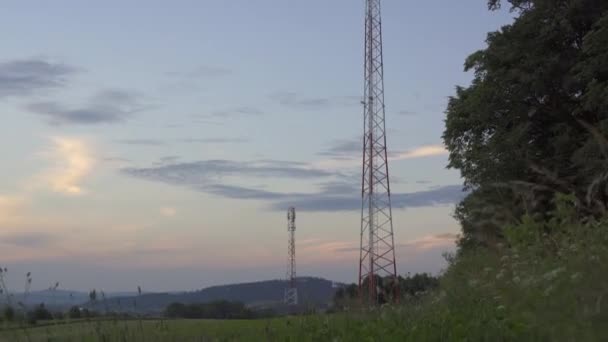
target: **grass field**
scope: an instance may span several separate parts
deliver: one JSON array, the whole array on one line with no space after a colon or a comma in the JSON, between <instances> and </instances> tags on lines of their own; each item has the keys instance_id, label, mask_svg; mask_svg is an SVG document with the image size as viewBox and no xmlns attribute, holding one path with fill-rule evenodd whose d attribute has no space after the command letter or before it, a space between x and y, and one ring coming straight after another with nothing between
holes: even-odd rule
<instances>
[{"instance_id":1,"label":"grass field","mask_svg":"<svg viewBox=\"0 0 608 342\"><path fill-rule=\"evenodd\" d=\"M0 332L0 341L225 341L314 341L325 340L331 336L323 336L324 332L329 332L330 318L321 314L315 316L297 317L263 320L171 320L87 321L45 325L23 329L11 329ZM334 329L338 328L342 333L346 333L351 318L341 315L331 317L331 323Z\"/></svg>"},{"instance_id":2,"label":"grass field","mask_svg":"<svg viewBox=\"0 0 608 342\"><path fill-rule=\"evenodd\" d=\"M483 249L470 251L450 260L450 266L442 276L438 290L417 296L404 298L400 305L330 314L323 314L254 320L178 320L80 321L75 323L50 325L0 331L0 341L608 341L608 218L583 224L570 217L568 208L554 214L555 218L548 222L537 221L525 216L522 223L504 230L510 247L501 246L496 250ZM550 239L543 238L542 233L547 230L553 231Z\"/></svg>"}]
</instances>

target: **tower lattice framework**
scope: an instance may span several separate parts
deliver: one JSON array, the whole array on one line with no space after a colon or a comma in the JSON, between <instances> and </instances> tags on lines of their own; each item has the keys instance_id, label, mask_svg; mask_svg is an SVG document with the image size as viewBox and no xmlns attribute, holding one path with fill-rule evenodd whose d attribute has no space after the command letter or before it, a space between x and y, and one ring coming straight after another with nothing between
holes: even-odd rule
<instances>
[{"instance_id":1,"label":"tower lattice framework","mask_svg":"<svg viewBox=\"0 0 608 342\"><path fill-rule=\"evenodd\" d=\"M365 38L364 95L364 130L363 145L361 235L359 274L359 287L362 298L371 304L376 303L380 300L380 296L397 296L397 286L393 287L392 293L383 293L379 288L379 277L383 277L384 281L396 281L397 272L396 267L391 202L386 135L384 93L384 77L382 43L381 0L366 0Z\"/></svg>"},{"instance_id":2,"label":"tower lattice framework","mask_svg":"<svg viewBox=\"0 0 608 342\"><path fill-rule=\"evenodd\" d=\"M295 208L291 207L288 210L287 219L288 217L288 251L287 270L286 277L287 283L287 287L285 290L285 303L288 305L298 305L298 296L296 280L296 270L295 247L295 229L296 231L295 220L296 217L295 212Z\"/></svg>"}]
</instances>

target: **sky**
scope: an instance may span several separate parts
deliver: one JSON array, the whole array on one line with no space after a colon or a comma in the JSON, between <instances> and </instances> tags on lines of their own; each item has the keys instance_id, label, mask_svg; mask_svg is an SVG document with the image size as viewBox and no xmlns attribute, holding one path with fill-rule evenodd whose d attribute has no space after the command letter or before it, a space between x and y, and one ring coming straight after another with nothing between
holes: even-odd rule
<instances>
[{"instance_id":1,"label":"sky","mask_svg":"<svg viewBox=\"0 0 608 342\"><path fill-rule=\"evenodd\" d=\"M291 204L297 209L296 248L298 276L321 276L335 281L356 282L358 269L362 124L364 0L217 0L58 1L7 0L0 2L0 117L0 264L8 269L7 280L12 288L22 288L26 272L32 272L34 289L44 289L58 281L62 288L75 290L102 289L106 291L132 290L140 286L147 291L190 290L218 284L284 278L286 270L287 245L286 210ZM459 171L446 169L448 157L441 140L445 107L456 85L468 85L473 75L462 70L466 55L484 47L486 34L513 20L507 11L489 12L483 0L427 1L384 0L383 23L387 133L398 273L439 272L445 265L441 253L453 250L459 226L452 216L455 205L463 196Z\"/></svg>"}]
</instances>

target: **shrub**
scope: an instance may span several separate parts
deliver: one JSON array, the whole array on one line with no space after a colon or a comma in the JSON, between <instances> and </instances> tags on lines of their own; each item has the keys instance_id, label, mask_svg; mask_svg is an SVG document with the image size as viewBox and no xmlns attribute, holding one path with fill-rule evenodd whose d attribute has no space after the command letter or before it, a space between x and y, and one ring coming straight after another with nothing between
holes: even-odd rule
<instances>
[{"instance_id":1,"label":"shrub","mask_svg":"<svg viewBox=\"0 0 608 342\"><path fill-rule=\"evenodd\" d=\"M7 305L4 309L3 315L5 320L9 321L14 321L15 317L15 311L13 307L9 305Z\"/></svg>"}]
</instances>

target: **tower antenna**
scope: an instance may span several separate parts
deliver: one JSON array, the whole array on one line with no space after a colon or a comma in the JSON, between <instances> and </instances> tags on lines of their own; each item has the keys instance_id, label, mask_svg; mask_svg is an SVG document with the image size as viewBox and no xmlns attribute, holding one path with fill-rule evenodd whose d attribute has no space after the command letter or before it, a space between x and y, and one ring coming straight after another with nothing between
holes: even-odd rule
<instances>
[{"instance_id":1,"label":"tower antenna","mask_svg":"<svg viewBox=\"0 0 608 342\"><path fill-rule=\"evenodd\" d=\"M285 303L288 305L293 306L298 304L298 297L296 279L295 245L295 220L296 216L294 207L289 207L287 216L288 220L288 256L286 280L287 280L287 287L285 290Z\"/></svg>"},{"instance_id":2,"label":"tower antenna","mask_svg":"<svg viewBox=\"0 0 608 342\"><path fill-rule=\"evenodd\" d=\"M359 279L359 289L362 299L372 305L390 299L385 297L392 296L396 300L398 295L397 276L394 242L386 137L384 92L384 78L382 45L381 0L366 0L365 36L364 91L364 126L362 172L362 198ZM392 288L392 293L384 293L381 289ZM392 282L392 286L382 286L382 282Z\"/></svg>"}]
</instances>

